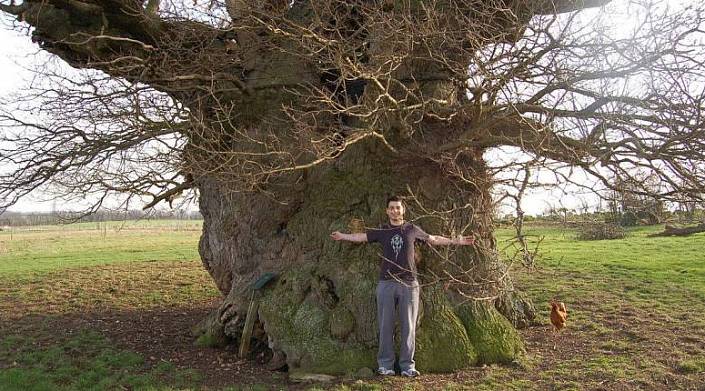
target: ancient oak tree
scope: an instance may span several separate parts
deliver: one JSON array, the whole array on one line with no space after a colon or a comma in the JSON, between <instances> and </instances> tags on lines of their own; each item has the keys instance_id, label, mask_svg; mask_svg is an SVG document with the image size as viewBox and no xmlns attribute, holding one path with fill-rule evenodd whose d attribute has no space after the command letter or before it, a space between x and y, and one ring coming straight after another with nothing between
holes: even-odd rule
<instances>
[{"instance_id":1,"label":"ancient oak tree","mask_svg":"<svg viewBox=\"0 0 705 391\"><path fill-rule=\"evenodd\" d=\"M538 166L550 167L560 181L571 182L576 171L609 188L614 178L648 174L659 179L658 197L700 198L703 193L703 9L696 6L673 8L637 3L639 22L625 31L611 31L598 7L610 6L610 0L496 0L492 1L334 0L276 1L218 0L174 2L163 0L13 0L0 5L2 12L17 16L13 28L27 31L38 47L80 70L70 75L46 68L26 96L4 101L0 117L0 199L6 207L35 189L50 186L68 196L95 198L96 208L111 192L150 197L149 205L170 200L191 188L197 191L204 223L199 249L203 262L225 300L200 331L236 341L241 333L253 281L266 272L277 272L279 277L261 292L256 336L294 371L338 374L374 365L376 342L374 291L378 254L373 246L342 244L328 239L329 232L375 226L384 221L385 197L396 192L408 196L409 216L429 232L448 235L475 234L477 246L452 249L423 247L419 266L424 287L416 357L420 371L448 371L474 364L513 361L524 349L516 329L530 323L535 312L530 302L511 284L508 265L499 259L492 226L492 189L501 170L513 168L487 162L486 151L509 146L526 172ZM526 190L534 177L520 175L504 183Z\"/></svg>"}]
</instances>

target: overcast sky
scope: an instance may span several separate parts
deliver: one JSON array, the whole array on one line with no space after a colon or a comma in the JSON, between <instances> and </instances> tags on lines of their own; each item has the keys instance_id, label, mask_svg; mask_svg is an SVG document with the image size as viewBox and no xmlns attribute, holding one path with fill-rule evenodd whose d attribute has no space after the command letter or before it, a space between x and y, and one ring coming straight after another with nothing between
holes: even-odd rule
<instances>
[{"instance_id":1,"label":"overcast sky","mask_svg":"<svg viewBox=\"0 0 705 391\"><path fill-rule=\"evenodd\" d=\"M3 42L0 46L0 70L1 74L0 81L0 94L3 96L25 84L23 79L29 75L22 68L19 64L27 63L31 63L33 55L37 50L37 45L33 44L29 38L19 32L8 29L7 23L8 18L3 13L2 22L0 26L0 42Z\"/></svg>"},{"instance_id":2,"label":"overcast sky","mask_svg":"<svg viewBox=\"0 0 705 391\"><path fill-rule=\"evenodd\" d=\"M28 85L31 80L31 73L26 68L35 62L38 55L38 46L32 43L30 38L20 32L9 29L9 17L3 13L0 20L0 53L0 97L6 97L12 93ZM52 210L51 203L39 203L25 200L10 210L23 211L48 211Z\"/></svg>"}]
</instances>

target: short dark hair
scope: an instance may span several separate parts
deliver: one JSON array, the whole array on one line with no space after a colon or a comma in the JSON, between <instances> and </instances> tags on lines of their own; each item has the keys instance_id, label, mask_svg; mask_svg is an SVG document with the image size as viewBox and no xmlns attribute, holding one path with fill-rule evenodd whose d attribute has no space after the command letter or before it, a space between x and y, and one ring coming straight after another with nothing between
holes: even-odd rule
<instances>
[{"instance_id":1,"label":"short dark hair","mask_svg":"<svg viewBox=\"0 0 705 391\"><path fill-rule=\"evenodd\" d=\"M403 206L405 206L403 197L398 195L391 195L387 200L386 206L388 207L390 202L401 202Z\"/></svg>"}]
</instances>

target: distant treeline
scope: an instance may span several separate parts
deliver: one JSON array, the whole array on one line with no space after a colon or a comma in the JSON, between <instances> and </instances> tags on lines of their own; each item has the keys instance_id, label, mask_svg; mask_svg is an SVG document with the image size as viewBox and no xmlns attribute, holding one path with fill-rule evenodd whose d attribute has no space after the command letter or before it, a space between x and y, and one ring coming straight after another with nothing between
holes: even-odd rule
<instances>
[{"instance_id":1,"label":"distant treeline","mask_svg":"<svg viewBox=\"0 0 705 391\"><path fill-rule=\"evenodd\" d=\"M524 223L555 224L581 226L585 224L600 223L612 224L622 226L646 226L666 223L685 224L700 223L705 222L705 210L698 209L669 211L661 208L635 210L582 213L578 211L563 208L552 210L545 214L537 216L525 215L523 219ZM509 213L494 220L501 226L514 224L517 217Z\"/></svg>"},{"instance_id":2,"label":"distant treeline","mask_svg":"<svg viewBox=\"0 0 705 391\"><path fill-rule=\"evenodd\" d=\"M75 212L60 211L52 212L18 212L6 211L0 214L0 227L7 226L21 226L50 225L74 222L96 222L129 220L148 219L165 220L169 219L184 220L200 220L204 218L199 211L171 210L154 210L147 212L140 210L116 211L102 210L91 214L86 214Z\"/></svg>"}]
</instances>

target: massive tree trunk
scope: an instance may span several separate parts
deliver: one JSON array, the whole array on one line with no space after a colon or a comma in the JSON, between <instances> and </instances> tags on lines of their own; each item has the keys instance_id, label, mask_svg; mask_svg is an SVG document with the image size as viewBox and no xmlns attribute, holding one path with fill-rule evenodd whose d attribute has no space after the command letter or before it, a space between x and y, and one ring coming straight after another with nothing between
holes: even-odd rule
<instances>
[{"instance_id":1,"label":"massive tree trunk","mask_svg":"<svg viewBox=\"0 0 705 391\"><path fill-rule=\"evenodd\" d=\"M478 245L467 248L421 248L420 271L423 289L418 332L417 364L420 370L445 372L480 363L510 362L520 355L524 347L514 326L526 326L535 314L530 303L514 291L511 281L497 255L492 225L491 182L482 157L483 147L454 152L452 158L431 150L467 130L467 122L442 120L430 114L464 101L464 88L433 59L428 60L424 49L403 48L412 53L389 72L387 76L403 82L385 86L368 81L359 101L371 108L381 99L412 105L435 100L444 104L430 104L425 115L412 125L402 117L404 109L375 113L385 139L367 138L351 144L329 164L320 164L269 179L258 191L233 193L224 179L204 176L198 181L205 227L199 248L205 265L226 297L213 325L238 341L251 295L252 284L266 272L276 272L279 278L262 291L258 310L261 344L285 355L290 372L344 374L376 365L377 331L374 293L377 280L380 249L373 245L342 243L329 239L330 232L375 227L386 221L385 202L391 194L409 195L408 216L430 233L447 235L476 233ZM277 135L279 140L295 135L296 121L290 121L284 110L293 108L305 112L304 90L264 96L256 82L250 100L263 106L236 107L226 115L238 117L239 126ZM383 68L408 41L393 39L396 32L372 30L368 67ZM307 63L294 56L280 54L277 62L264 57L265 65L254 67L292 84L308 72ZM371 127L367 119L318 115L315 122L322 128L335 128L340 123L360 129ZM310 82L325 87L325 83L311 77ZM469 59L450 57L454 61L467 63Z\"/></svg>"},{"instance_id":2,"label":"massive tree trunk","mask_svg":"<svg viewBox=\"0 0 705 391\"><path fill-rule=\"evenodd\" d=\"M377 331L374 292L377 280L380 249L374 245L335 242L329 238L330 232L356 230L355 220L363 220L365 227L375 227L387 220L384 211L387 195L412 191L420 204L450 211L444 220L436 216L423 219L421 208L410 201L409 212L420 218L415 221L430 233L446 233L468 224L477 233L478 243L475 247L451 249L422 247L419 268L423 289L418 334L417 363L421 370L445 372L475 364L513 361L522 351L522 343L509 319L517 325L525 325L534 314L530 304L516 295L503 266L497 258L492 230L490 197L480 152L468 153L467 161L473 168L477 186L462 186L447 180L437 163L414 156L394 156L377 141L357 144L333 165L304 172L284 200L250 193L230 196L214 182L201 182L201 210L205 218L200 250L205 265L226 297L218 321L233 338L238 339L253 282L265 272L278 272L278 279L264 290L259 308L259 318L271 348L285 353L291 371L340 374L375 365ZM468 203L471 208L458 208Z\"/></svg>"}]
</instances>

